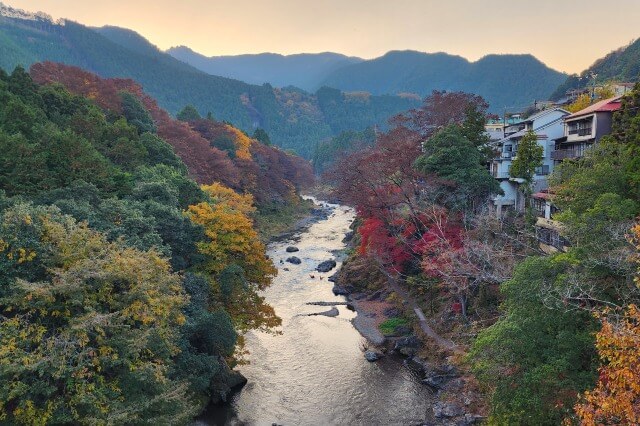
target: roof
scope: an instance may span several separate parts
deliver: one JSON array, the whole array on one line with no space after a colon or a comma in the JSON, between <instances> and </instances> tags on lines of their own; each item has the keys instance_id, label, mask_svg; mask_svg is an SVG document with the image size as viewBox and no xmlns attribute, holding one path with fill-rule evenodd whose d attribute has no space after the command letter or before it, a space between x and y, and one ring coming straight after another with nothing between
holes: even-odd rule
<instances>
[{"instance_id":1,"label":"roof","mask_svg":"<svg viewBox=\"0 0 640 426\"><path fill-rule=\"evenodd\" d=\"M619 110L621 106L621 100L622 96L619 96L607 99L598 102L584 109L570 115L566 117L567 120L595 113L602 112L613 112Z\"/></svg>"}]
</instances>

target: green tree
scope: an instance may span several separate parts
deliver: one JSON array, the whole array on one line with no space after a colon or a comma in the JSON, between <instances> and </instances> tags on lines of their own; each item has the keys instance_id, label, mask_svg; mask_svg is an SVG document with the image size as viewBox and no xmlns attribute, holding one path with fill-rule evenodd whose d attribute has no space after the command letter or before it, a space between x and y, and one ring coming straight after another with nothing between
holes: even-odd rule
<instances>
[{"instance_id":1,"label":"green tree","mask_svg":"<svg viewBox=\"0 0 640 426\"><path fill-rule=\"evenodd\" d=\"M144 252L107 242L103 235L58 213L55 208L34 208L20 203L1 216L0 238L3 242L0 256L37 273L37 280L30 280L29 274L18 273L9 281L0 305L0 379L4 385L0 391L0 417L12 424L57 423L90 423L124 422L183 423L193 415L195 408L185 392L189 384L171 380L168 373L178 349L178 325L185 323L181 310L186 301L178 275L171 273L168 262L152 251ZM12 229L17 227L24 230L16 236ZM29 248L35 243L39 248Z\"/></svg>"},{"instance_id":2,"label":"green tree","mask_svg":"<svg viewBox=\"0 0 640 426\"><path fill-rule=\"evenodd\" d=\"M444 196L448 199L447 203L454 207L469 207L478 201L483 200L489 195L500 191L498 183L489 173L484 164L483 155L472 142L465 137L465 133L461 127L456 125L451 125L440 131L424 143L423 154L416 160L415 167L425 174L439 177L444 185Z\"/></svg>"},{"instance_id":3,"label":"green tree","mask_svg":"<svg viewBox=\"0 0 640 426\"><path fill-rule=\"evenodd\" d=\"M140 134L147 132L155 133L156 127L154 122L150 114L137 97L128 92L121 92L120 95L122 102L122 107L123 113L129 124L135 126Z\"/></svg>"},{"instance_id":4,"label":"green tree","mask_svg":"<svg viewBox=\"0 0 640 426\"><path fill-rule=\"evenodd\" d=\"M202 118L195 107L192 105L186 105L176 116L176 118L181 121L187 121L185 122L198 120Z\"/></svg>"},{"instance_id":5,"label":"green tree","mask_svg":"<svg viewBox=\"0 0 640 426\"><path fill-rule=\"evenodd\" d=\"M513 159L510 170L510 176L514 178L518 178L524 181L521 185L526 201L533 192L533 187L535 172L536 168L541 167L544 156L544 148L538 144L537 135L532 131L528 131L519 142L515 158Z\"/></svg>"},{"instance_id":6,"label":"green tree","mask_svg":"<svg viewBox=\"0 0 640 426\"><path fill-rule=\"evenodd\" d=\"M272 143L270 138L268 134L265 130L261 128L257 128L254 133L252 137L265 145L270 146Z\"/></svg>"},{"instance_id":7,"label":"green tree","mask_svg":"<svg viewBox=\"0 0 640 426\"><path fill-rule=\"evenodd\" d=\"M561 304L545 303L548 286L564 287L563 274L571 265L561 256L529 258L517 267L512 279L501 286L501 291L505 298L502 305L503 315L497 323L479 333L470 353L474 372L490 394L491 412L490 424L542 425L559 424L569 414L578 393L593 386L595 379L596 357L593 332L597 329L597 325L587 311L566 311Z\"/></svg>"}]
</instances>

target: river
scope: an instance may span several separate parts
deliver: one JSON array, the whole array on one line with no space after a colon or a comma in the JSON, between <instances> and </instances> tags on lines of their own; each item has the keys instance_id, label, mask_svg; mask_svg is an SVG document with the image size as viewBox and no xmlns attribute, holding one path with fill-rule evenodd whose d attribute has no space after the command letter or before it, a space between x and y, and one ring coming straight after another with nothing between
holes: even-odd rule
<instances>
[{"instance_id":1,"label":"river","mask_svg":"<svg viewBox=\"0 0 640 426\"><path fill-rule=\"evenodd\" d=\"M198 421L199 425L381 425L410 425L422 422L433 401L431 394L420 381L421 376L404 365L400 357L388 356L374 363L365 360L362 347L367 343L353 327L350 321L356 314L343 306L337 306L339 313L338 317L310 316L306 314L326 311L332 307L306 305L307 302L329 301L344 302L344 297L332 295L333 284L326 279L336 271L320 274L314 270L320 262L333 258L336 251L344 249L343 239L354 217L354 211L343 206L327 204L331 211L328 218L315 223L289 240L271 243L267 251L279 269L279 274L264 295L283 321L280 335L252 332L247 334L246 341L250 364L239 367L239 371L248 378L248 384L231 398L229 404L210 408ZM302 260L301 265L292 265L284 261L293 254ZM284 250L293 244L301 251L290 254Z\"/></svg>"}]
</instances>

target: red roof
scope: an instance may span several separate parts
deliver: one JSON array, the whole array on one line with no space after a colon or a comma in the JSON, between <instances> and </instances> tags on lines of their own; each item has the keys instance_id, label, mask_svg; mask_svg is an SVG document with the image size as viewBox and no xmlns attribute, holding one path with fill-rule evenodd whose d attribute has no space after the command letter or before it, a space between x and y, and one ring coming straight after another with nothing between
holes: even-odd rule
<instances>
[{"instance_id":1,"label":"red roof","mask_svg":"<svg viewBox=\"0 0 640 426\"><path fill-rule=\"evenodd\" d=\"M552 196L552 195L547 192L537 192L539 193L535 193L531 196L534 198L547 200L551 200Z\"/></svg>"},{"instance_id":2,"label":"red roof","mask_svg":"<svg viewBox=\"0 0 640 426\"><path fill-rule=\"evenodd\" d=\"M598 102L565 118L567 120L574 118L599 112L613 112L619 110L621 106L621 101L622 95L617 97L611 98L604 100Z\"/></svg>"}]
</instances>

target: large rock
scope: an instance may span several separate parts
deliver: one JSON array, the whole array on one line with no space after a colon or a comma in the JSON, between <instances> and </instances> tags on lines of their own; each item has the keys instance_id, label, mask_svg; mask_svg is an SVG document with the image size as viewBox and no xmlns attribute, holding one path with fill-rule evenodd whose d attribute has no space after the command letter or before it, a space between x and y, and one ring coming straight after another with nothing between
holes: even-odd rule
<instances>
[{"instance_id":1,"label":"large rock","mask_svg":"<svg viewBox=\"0 0 640 426\"><path fill-rule=\"evenodd\" d=\"M351 286L345 286L343 287L336 284L334 286L332 290L335 296L336 295L341 295L345 296L349 295L353 292L354 288Z\"/></svg>"},{"instance_id":2,"label":"large rock","mask_svg":"<svg viewBox=\"0 0 640 426\"><path fill-rule=\"evenodd\" d=\"M382 357L383 357L383 354L380 353L375 351L367 350L364 355L367 361L372 362L374 362L378 360Z\"/></svg>"},{"instance_id":3,"label":"large rock","mask_svg":"<svg viewBox=\"0 0 640 426\"><path fill-rule=\"evenodd\" d=\"M460 407L452 403L436 402L432 407L435 418L445 418L456 417L464 414L464 410Z\"/></svg>"},{"instance_id":4,"label":"large rock","mask_svg":"<svg viewBox=\"0 0 640 426\"><path fill-rule=\"evenodd\" d=\"M330 310L322 312L316 313L308 314L308 316L319 316L336 317L339 315L339 311L334 305Z\"/></svg>"},{"instance_id":5,"label":"large rock","mask_svg":"<svg viewBox=\"0 0 640 426\"><path fill-rule=\"evenodd\" d=\"M415 336L411 335L413 336L402 337L404 338L399 339L395 342L394 349L394 350L399 351L403 348L408 348L417 349L421 346L419 339Z\"/></svg>"},{"instance_id":6,"label":"large rock","mask_svg":"<svg viewBox=\"0 0 640 426\"><path fill-rule=\"evenodd\" d=\"M285 260L289 263L297 265L301 264L301 259L295 256L293 256L288 258Z\"/></svg>"},{"instance_id":7,"label":"large rock","mask_svg":"<svg viewBox=\"0 0 640 426\"><path fill-rule=\"evenodd\" d=\"M325 273L330 271L334 268L335 268L337 264L335 260L331 259L323 262L318 265L316 269L318 272Z\"/></svg>"},{"instance_id":8,"label":"large rock","mask_svg":"<svg viewBox=\"0 0 640 426\"><path fill-rule=\"evenodd\" d=\"M290 246L286 248L286 252L289 253L298 252L299 250L300 249L294 246Z\"/></svg>"}]
</instances>

